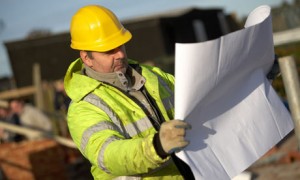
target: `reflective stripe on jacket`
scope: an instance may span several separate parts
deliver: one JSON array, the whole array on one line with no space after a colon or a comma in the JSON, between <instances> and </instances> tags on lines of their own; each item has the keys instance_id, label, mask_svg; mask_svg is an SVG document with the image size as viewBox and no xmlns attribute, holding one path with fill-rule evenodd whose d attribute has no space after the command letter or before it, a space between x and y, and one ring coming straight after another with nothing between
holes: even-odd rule
<instances>
[{"instance_id":1,"label":"reflective stripe on jacket","mask_svg":"<svg viewBox=\"0 0 300 180\"><path fill-rule=\"evenodd\" d=\"M78 59L70 65L65 78L65 88L68 95L72 100L71 104L68 111L68 124L71 135L74 141L83 155L92 163L92 173L95 179L112 179L117 178L136 179L183 179L173 162L170 158L162 159L157 155L152 142L153 137L156 132L150 121L140 106L132 99L116 88L93 79L81 74L83 66L81 59ZM173 101L174 81L174 77L160 70L159 68L147 66L142 66L142 74L147 80L145 86L148 93L154 100L163 117L166 121L173 119L174 111Z\"/></svg>"}]
</instances>

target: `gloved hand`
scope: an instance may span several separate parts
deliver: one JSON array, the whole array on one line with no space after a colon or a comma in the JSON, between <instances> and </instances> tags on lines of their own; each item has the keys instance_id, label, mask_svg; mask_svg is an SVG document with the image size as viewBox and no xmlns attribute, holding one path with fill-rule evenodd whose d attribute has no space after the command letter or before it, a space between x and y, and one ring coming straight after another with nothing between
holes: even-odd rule
<instances>
[{"instance_id":1,"label":"gloved hand","mask_svg":"<svg viewBox=\"0 0 300 180\"><path fill-rule=\"evenodd\" d=\"M191 126L186 122L179 120L173 120L166 122L162 123L162 124L159 131L159 138L163 149L166 153L170 154L174 152L178 152L189 144L189 141L185 140L185 137L186 129L191 129Z\"/></svg>"}]
</instances>

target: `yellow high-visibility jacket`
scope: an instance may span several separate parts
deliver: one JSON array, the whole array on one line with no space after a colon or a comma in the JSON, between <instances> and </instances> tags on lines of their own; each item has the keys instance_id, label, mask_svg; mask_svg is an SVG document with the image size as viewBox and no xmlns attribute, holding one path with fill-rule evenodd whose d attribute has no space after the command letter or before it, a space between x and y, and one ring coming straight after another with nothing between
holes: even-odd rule
<instances>
[{"instance_id":1,"label":"yellow high-visibility jacket","mask_svg":"<svg viewBox=\"0 0 300 180\"><path fill-rule=\"evenodd\" d=\"M65 77L65 88L68 95L72 100L68 110L68 125L72 138L81 152L92 164L91 172L93 175L94 179L119 179L123 178L128 179L183 179L171 158L162 159L157 154L153 145L153 136L157 132L149 119L141 107L132 99L123 92L112 86L96 80L82 74L83 64L81 59L79 58L70 65ZM157 67L141 66L142 70L142 74L146 79L145 87L150 96L155 100L157 106L166 122L174 118L174 98L173 94L174 90L174 77L164 72ZM137 63L130 60L130 63Z\"/></svg>"}]
</instances>

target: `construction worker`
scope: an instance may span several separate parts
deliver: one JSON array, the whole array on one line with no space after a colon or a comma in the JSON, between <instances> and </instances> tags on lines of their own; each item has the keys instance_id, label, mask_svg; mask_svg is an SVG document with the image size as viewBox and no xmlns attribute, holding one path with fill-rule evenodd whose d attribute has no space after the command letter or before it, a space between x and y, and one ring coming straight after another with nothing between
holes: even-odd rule
<instances>
[{"instance_id":1,"label":"construction worker","mask_svg":"<svg viewBox=\"0 0 300 180\"><path fill-rule=\"evenodd\" d=\"M173 103L174 77L155 67L141 65L136 62L127 58L124 44L130 40L132 35L119 21L112 11L102 6L94 5L89 5L79 9L72 18L70 27L71 41L71 48L79 51L80 57L70 64L64 79L65 89L68 95L72 100L68 110L68 127L72 137L81 152L91 163L91 172L95 180L96 179L193 179L193 175L188 166L175 156L173 152L178 152L190 143L185 138L186 131L191 126L182 120L174 120L174 107Z\"/></svg>"}]
</instances>

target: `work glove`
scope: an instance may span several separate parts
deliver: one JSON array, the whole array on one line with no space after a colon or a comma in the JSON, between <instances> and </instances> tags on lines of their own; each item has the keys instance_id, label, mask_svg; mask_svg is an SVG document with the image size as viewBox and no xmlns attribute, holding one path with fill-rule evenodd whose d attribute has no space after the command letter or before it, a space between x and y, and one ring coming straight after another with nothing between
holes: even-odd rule
<instances>
[{"instance_id":1,"label":"work glove","mask_svg":"<svg viewBox=\"0 0 300 180\"><path fill-rule=\"evenodd\" d=\"M174 152L178 152L188 145L189 143L190 142L185 139L186 130L189 129L191 129L191 126L186 122L179 120L173 120L166 122L162 123L162 124L159 131L159 137L162 148L167 154L170 154Z\"/></svg>"}]
</instances>

